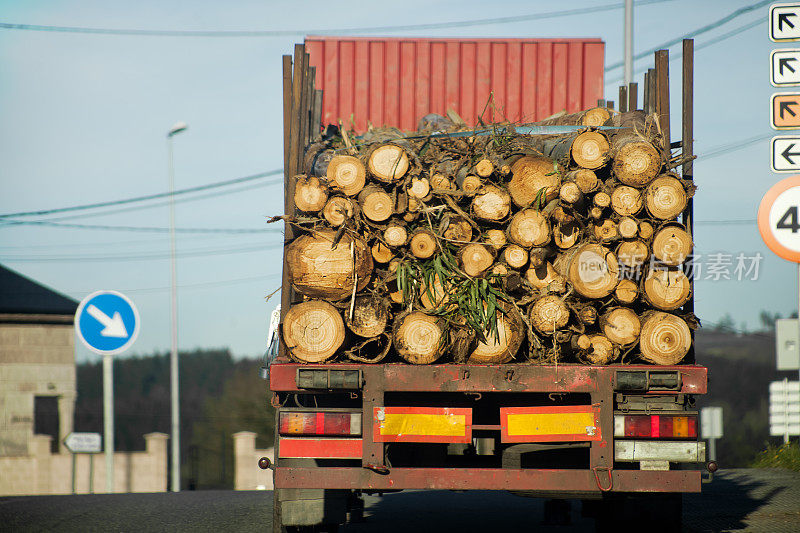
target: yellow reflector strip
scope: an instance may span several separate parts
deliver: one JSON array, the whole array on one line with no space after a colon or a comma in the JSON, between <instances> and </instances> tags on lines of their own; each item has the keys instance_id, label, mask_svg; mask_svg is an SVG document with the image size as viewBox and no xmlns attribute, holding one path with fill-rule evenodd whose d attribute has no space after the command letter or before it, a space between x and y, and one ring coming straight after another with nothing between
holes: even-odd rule
<instances>
[{"instance_id":1,"label":"yellow reflector strip","mask_svg":"<svg viewBox=\"0 0 800 533\"><path fill-rule=\"evenodd\" d=\"M688 417L673 417L673 437L688 437L689 430L688 429Z\"/></svg>"},{"instance_id":2,"label":"yellow reflector strip","mask_svg":"<svg viewBox=\"0 0 800 533\"><path fill-rule=\"evenodd\" d=\"M580 413L546 413L508 414L507 430L509 436L565 435L587 435L587 427L595 427L595 420L593 412L582 412Z\"/></svg>"},{"instance_id":3,"label":"yellow reflector strip","mask_svg":"<svg viewBox=\"0 0 800 533\"><path fill-rule=\"evenodd\" d=\"M457 437L466 435L466 419L465 415L445 414L430 414L386 413L385 418L380 424L380 435L418 435L441 436L452 436Z\"/></svg>"}]
</instances>

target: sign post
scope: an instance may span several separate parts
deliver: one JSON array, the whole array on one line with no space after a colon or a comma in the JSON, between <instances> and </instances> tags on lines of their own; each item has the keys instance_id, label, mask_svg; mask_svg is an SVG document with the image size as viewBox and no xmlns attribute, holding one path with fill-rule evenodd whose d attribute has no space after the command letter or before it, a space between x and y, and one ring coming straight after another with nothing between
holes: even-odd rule
<instances>
[{"instance_id":1,"label":"sign post","mask_svg":"<svg viewBox=\"0 0 800 533\"><path fill-rule=\"evenodd\" d=\"M784 436L784 443L788 443L790 436L800 436L800 381L789 381L785 378L784 380L771 382L769 388L769 404L770 436Z\"/></svg>"},{"instance_id":2,"label":"sign post","mask_svg":"<svg viewBox=\"0 0 800 533\"><path fill-rule=\"evenodd\" d=\"M114 493L114 428L113 405L113 355L121 353L130 347L138 335L140 322L138 312L132 301L117 291L96 291L82 300L78 307L75 317L75 326L78 337L88 349L103 356L104 421L106 472L106 492Z\"/></svg>"},{"instance_id":3,"label":"sign post","mask_svg":"<svg viewBox=\"0 0 800 533\"><path fill-rule=\"evenodd\" d=\"M102 441L100 433L81 433L71 432L64 440L64 444L72 455L72 493L76 494L76 458L77 454L90 454L89 489L89 493L93 493L93 455L102 451Z\"/></svg>"}]
</instances>

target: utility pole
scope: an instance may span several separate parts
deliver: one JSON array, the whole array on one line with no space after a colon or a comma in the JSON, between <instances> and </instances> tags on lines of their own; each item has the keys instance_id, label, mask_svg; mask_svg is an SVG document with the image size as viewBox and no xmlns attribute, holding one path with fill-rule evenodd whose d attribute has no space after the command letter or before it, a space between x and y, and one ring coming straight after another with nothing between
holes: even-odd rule
<instances>
[{"instance_id":1,"label":"utility pole","mask_svg":"<svg viewBox=\"0 0 800 533\"><path fill-rule=\"evenodd\" d=\"M171 300L171 343L170 366L171 390L171 491L180 492L180 427L179 394L178 334L176 245L175 228L174 190L173 136L187 129L187 124L183 122L177 122L169 131L167 135L168 162L170 230Z\"/></svg>"},{"instance_id":2,"label":"utility pole","mask_svg":"<svg viewBox=\"0 0 800 533\"><path fill-rule=\"evenodd\" d=\"M627 87L633 80L633 0L625 0L624 21L624 83Z\"/></svg>"}]
</instances>

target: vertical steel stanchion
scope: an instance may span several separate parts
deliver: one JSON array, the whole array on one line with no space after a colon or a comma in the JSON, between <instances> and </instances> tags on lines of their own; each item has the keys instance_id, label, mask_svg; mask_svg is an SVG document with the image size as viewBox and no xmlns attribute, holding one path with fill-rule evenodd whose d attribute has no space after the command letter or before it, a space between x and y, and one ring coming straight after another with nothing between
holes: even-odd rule
<instances>
[{"instance_id":1,"label":"vertical steel stanchion","mask_svg":"<svg viewBox=\"0 0 800 533\"><path fill-rule=\"evenodd\" d=\"M114 493L114 407L113 384L113 362L112 355L103 355L104 426L105 440L105 445L106 493Z\"/></svg>"}]
</instances>

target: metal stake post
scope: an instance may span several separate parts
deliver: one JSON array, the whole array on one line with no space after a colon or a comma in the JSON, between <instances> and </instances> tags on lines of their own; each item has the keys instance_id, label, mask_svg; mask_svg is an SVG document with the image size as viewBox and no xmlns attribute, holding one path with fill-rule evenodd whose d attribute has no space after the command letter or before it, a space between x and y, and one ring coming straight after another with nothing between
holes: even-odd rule
<instances>
[{"instance_id":1,"label":"metal stake post","mask_svg":"<svg viewBox=\"0 0 800 533\"><path fill-rule=\"evenodd\" d=\"M113 382L113 362L112 355L103 355L103 379L104 413L104 445L106 476L106 493L114 493L114 417Z\"/></svg>"},{"instance_id":2,"label":"metal stake post","mask_svg":"<svg viewBox=\"0 0 800 533\"><path fill-rule=\"evenodd\" d=\"M633 74L633 0L625 0L624 29L624 83L627 87L632 82Z\"/></svg>"}]
</instances>

